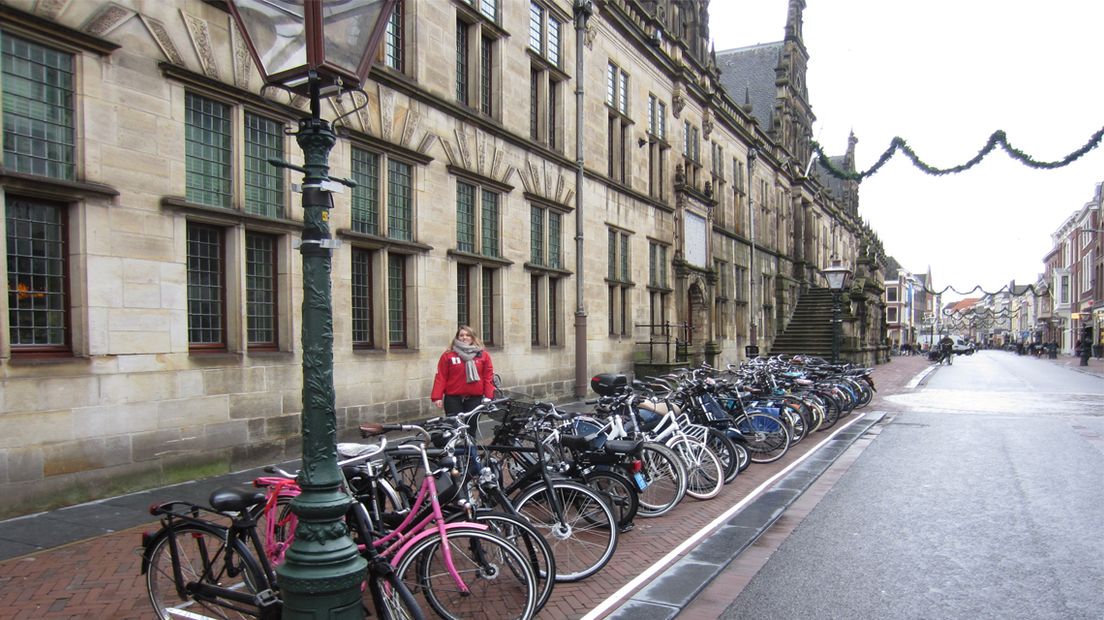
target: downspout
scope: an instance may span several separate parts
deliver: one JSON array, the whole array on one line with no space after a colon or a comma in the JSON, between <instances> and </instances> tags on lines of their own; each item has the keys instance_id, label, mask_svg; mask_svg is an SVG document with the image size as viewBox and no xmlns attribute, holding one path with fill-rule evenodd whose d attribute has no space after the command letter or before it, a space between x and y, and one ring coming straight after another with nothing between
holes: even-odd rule
<instances>
[{"instance_id":1,"label":"downspout","mask_svg":"<svg viewBox=\"0 0 1104 620\"><path fill-rule=\"evenodd\" d=\"M575 339L575 374L574 397L585 398L587 391L588 376L587 361L587 318L584 299L584 226L583 212L584 156L584 57L583 53L585 34L588 19L593 13L592 0L576 0L574 6L576 57L575 93L576 97L576 168L575 183L576 265L575 274L576 286Z\"/></svg>"},{"instance_id":2,"label":"downspout","mask_svg":"<svg viewBox=\"0 0 1104 620\"><path fill-rule=\"evenodd\" d=\"M750 217L750 231L749 276L749 345L758 347L757 321L760 304L756 304L755 295L757 274L755 268L756 240L756 229L755 208L753 200L754 179L753 175L754 167L757 156L757 149L751 148L748 152L747 168L748 172L748 201Z\"/></svg>"}]
</instances>

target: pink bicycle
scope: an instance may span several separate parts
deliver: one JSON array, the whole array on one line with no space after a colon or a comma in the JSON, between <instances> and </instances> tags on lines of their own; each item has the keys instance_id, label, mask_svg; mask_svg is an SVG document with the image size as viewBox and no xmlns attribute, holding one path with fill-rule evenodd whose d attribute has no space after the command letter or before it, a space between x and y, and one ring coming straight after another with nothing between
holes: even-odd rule
<instances>
[{"instance_id":1,"label":"pink bicycle","mask_svg":"<svg viewBox=\"0 0 1104 620\"><path fill-rule=\"evenodd\" d=\"M346 488L356 500L353 511L357 519L369 524L373 540L355 540L365 553L370 545L376 554L390 562L399 578L415 597L446 619L499 619L526 620L535 614L539 582L531 565L513 544L480 523L465 521L447 523L442 510L437 481L457 473L451 466L431 467L424 441L409 441L388 448L384 434L391 431L414 432L428 440L429 434L421 426L372 424L361 427L363 437L381 436L378 444L339 444L340 464L346 475ZM280 563L294 536L296 519L289 509L291 499L300 493L298 486L287 472L279 472L287 477L259 477L253 484L267 489L264 531L265 552L274 566ZM397 495L378 474L379 461L385 455L419 456L424 472L416 498L408 508L402 508ZM388 531L383 531L384 521L399 523Z\"/></svg>"}]
</instances>

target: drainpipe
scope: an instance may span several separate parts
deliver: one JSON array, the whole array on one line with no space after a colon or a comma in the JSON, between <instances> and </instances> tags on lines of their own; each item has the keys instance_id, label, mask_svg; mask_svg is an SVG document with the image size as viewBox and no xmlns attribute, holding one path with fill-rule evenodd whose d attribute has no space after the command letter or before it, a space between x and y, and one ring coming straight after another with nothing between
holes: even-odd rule
<instances>
[{"instance_id":1,"label":"drainpipe","mask_svg":"<svg viewBox=\"0 0 1104 620\"><path fill-rule=\"evenodd\" d=\"M575 91L576 99L576 174L575 185L576 261L575 277L576 283L575 342L575 374L574 397L583 399L587 393L588 374L587 363L587 318L584 299L584 227L583 210L584 156L584 57L583 50L587 22L593 11L592 0L576 0L574 6L576 57Z\"/></svg>"},{"instance_id":2,"label":"drainpipe","mask_svg":"<svg viewBox=\"0 0 1104 620\"><path fill-rule=\"evenodd\" d=\"M749 345L758 347L757 320L761 305L756 303L755 295L757 274L755 268L756 240L755 208L753 201L753 188L754 184L753 173L758 150L752 147L748 152L747 168L748 172L748 199L750 218L750 239L749 270Z\"/></svg>"}]
</instances>

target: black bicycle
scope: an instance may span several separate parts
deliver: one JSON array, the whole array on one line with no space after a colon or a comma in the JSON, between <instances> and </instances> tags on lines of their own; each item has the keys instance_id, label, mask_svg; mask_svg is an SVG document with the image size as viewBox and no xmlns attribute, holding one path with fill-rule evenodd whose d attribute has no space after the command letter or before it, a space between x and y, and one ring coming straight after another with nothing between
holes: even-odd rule
<instances>
[{"instance_id":1,"label":"black bicycle","mask_svg":"<svg viewBox=\"0 0 1104 620\"><path fill-rule=\"evenodd\" d=\"M267 557L258 530L258 520L264 513L269 493L262 490L225 488L214 491L210 497L210 508L184 501L173 501L152 506L150 513L161 518L161 528L155 532L143 534L141 572L145 577L149 599L159 619L199 618L278 620L283 609L275 572ZM365 613L386 620L424 620L424 616L408 589L397 576L388 561L377 554L370 544L362 552L368 562L366 579L374 610L364 607ZM364 540L371 540L373 534L365 512L359 503L351 502L346 522Z\"/></svg>"}]
</instances>

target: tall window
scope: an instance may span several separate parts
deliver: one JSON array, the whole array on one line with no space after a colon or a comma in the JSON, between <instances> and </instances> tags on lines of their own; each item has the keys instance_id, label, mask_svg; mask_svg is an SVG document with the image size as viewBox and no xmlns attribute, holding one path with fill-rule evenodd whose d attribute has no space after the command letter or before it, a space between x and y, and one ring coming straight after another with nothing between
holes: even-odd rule
<instances>
[{"instance_id":1,"label":"tall window","mask_svg":"<svg viewBox=\"0 0 1104 620\"><path fill-rule=\"evenodd\" d=\"M352 229L356 232L406 241L412 240L414 212L413 199L413 166L405 162L380 155L355 146L352 150L352 180L358 184L352 191ZM386 218L380 207L381 195L386 195ZM387 169L386 180L381 174L382 167Z\"/></svg>"},{"instance_id":2,"label":"tall window","mask_svg":"<svg viewBox=\"0 0 1104 620\"><path fill-rule=\"evenodd\" d=\"M373 252L360 248L352 248L351 280L351 296L352 306L351 310L353 347L361 349L375 348L373 303L374 299L373 274Z\"/></svg>"},{"instance_id":3,"label":"tall window","mask_svg":"<svg viewBox=\"0 0 1104 620\"><path fill-rule=\"evenodd\" d=\"M400 72L405 72L405 57L404 48L406 37L404 21L405 13L405 0L400 0L396 4L388 22L384 36L383 51L383 65Z\"/></svg>"},{"instance_id":4,"label":"tall window","mask_svg":"<svg viewBox=\"0 0 1104 620\"><path fill-rule=\"evenodd\" d=\"M715 142L711 142L711 174L713 198L717 203L714 212L715 222L728 227L728 211L726 185L726 179L724 173L725 164L723 147Z\"/></svg>"},{"instance_id":5,"label":"tall window","mask_svg":"<svg viewBox=\"0 0 1104 620\"><path fill-rule=\"evenodd\" d=\"M495 318L496 294L495 283L496 269L483 266L481 282L481 325L482 339L486 345L496 345L495 332Z\"/></svg>"},{"instance_id":6,"label":"tall window","mask_svg":"<svg viewBox=\"0 0 1104 620\"><path fill-rule=\"evenodd\" d=\"M683 159L685 175L685 183L692 187L698 188L699 184L701 165L700 129L689 121L684 121L683 148Z\"/></svg>"},{"instance_id":7,"label":"tall window","mask_svg":"<svg viewBox=\"0 0 1104 620\"><path fill-rule=\"evenodd\" d=\"M408 330L407 325L407 257L401 254L388 253L387 277L388 281L388 343L391 348L406 348Z\"/></svg>"},{"instance_id":8,"label":"tall window","mask_svg":"<svg viewBox=\"0 0 1104 620\"><path fill-rule=\"evenodd\" d=\"M734 157L732 161L732 173L734 197L733 205L734 213L733 228L737 234L746 235L748 231L748 212L747 207L749 203L745 178L744 162ZM814 234L818 233L820 229L813 227Z\"/></svg>"},{"instance_id":9,"label":"tall window","mask_svg":"<svg viewBox=\"0 0 1104 620\"><path fill-rule=\"evenodd\" d=\"M499 194L495 191L461 181L457 181L457 249L462 252L481 254L490 257L500 257L500 235Z\"/></svg>"},{"instance_id":10,"label":"tall window","mask_svg":"<svg viewBox=\"0 0 1104 620\"><path fill-rule=\"evenodd\" d=\"M221 349L226 347L225 326L225 261L223 237L223 230L219 227L189 222L187 226L187 253L189 346L193 349Z\"/></svg>"},{"instance_id":11,"label":"tall window","mask_svg":"<svg viewBox=\"0 0 1104 620\"><path fill-rule=\"evenodd\" d=\"M283 124L279 122L252 113L246 112L245 117L245 210L249 213L271 217L284 217L284 190L282 169L269 164L269 158L283 159Z\"/></svg>"},{"instance_id":12,"label":"tall window","mask_svg":"<svg viewBox=\"0 0 1104 620\"><path fill-rule=\"evenodd\" d=\"M501 300L497 287L500 267L508 262L501 259L501 218L501 192L466 177L457 181L457 239L456 252L461 253L457 258L457 318L459 324L473 325L485 344L500 344L502 331L499 311Z\"/></svg>"},{"instance_id":13,"label":"tall window","mask_svg":"<svg viewBox=\"0 0 1104 620\"><path fill-rule=\"evenodd\" d=\"M535 345L560 345L562 313L559 307L562 282L565 272L561 271L563 263L562 254L562 227L563 213L553 208L539 205L531 205L530 260L526 266L531 272L530 306L531 342Z\"/></svg>"},{"instance_id":14,"label":"tall window","mask_svg":"<svg viewBox=\"0 0 1104 620\"><path fill-rule=\"evenodd\" d=\"M191 203L239 210L247 214L273 218L286 218L284 170L271 165L268 159L284 159L284 122L249 110L237 111L234 105L187 90L185 94L185 199ZM235 135L240 135L242 147L238 153L235 147ZM235 196L241 197L241 204L235 204Z\"/></svg>"},{"instance_id":15,"label":"tall window","mask_svg":"<svg viewBox=\"0 0 1104 620\"><path fill-rule=\"evenodd\" d=\"M729 313L731 294L730 272L726 261L714 260L714 271L716 278L714 287L715 319L715 333L718 338L726 338L728 335Z\"/></svg>"},{"instance_id":16,"label":"tall window","mask_svg":"<svg viewBox=\"0 0 1104 620\"><path fill-rule=\"evenodd\" d=\"M394 239L410 241L413 237L412 176L412 165L399 161L391 159L388 162L388 180L387 191L388 201L387 236Z\"/></svg>"},{"instance_id":17,"label":"tall window","mask_svg":"<svg viewBox=\"0 0 1104 620\"><path fill-rule=\"evenodd\" d=\"M500 91L495 76L497 72L499 47L499 40L494 29L484 26L489 22L493 23L497 19L483 12L479 15L462 14L458 16L456 26L456 98L459 103L477 110L486 116L494 118L498 116L497 103ZM497 16L497 5L490 12Z\"/></svg>"},{"instance_id":18,"label":"tall window","mask_svg":"<svg viewBox=\"0 0 1104 620\"><path fill-rule=\"evenodd\" d=\"M631 278L630 236L627 232L610 227L608 231L608 270L607 275L608 297L608 330L610 335L629 335L631 328L631 303L630 294L633 284Z\"/></svg>"},{"instance_id":19,"label":"tall window","mask_svg":"<svg viewBox=\"0 0 1104 620\"><path fill-rule=\"evenodd\" d=\"M276 282L277 258L276 238L269 235L247 232L246 237L246 287L247 309L247 343L251 349L277 349L277 297Z\"/></svg>"},{"instance_id":20,"label":"tall window","mask_svg":"<svg viewBox=\"0 0 1104 620\"><path fill-rule=\"evenodd\" d=\"M627 176L629 154L628 147L632 122L629 116L629 76L617 65L611 62L607 66L607 93L606 100L608 116L607 139L608 160L607 165L607 175L613 180L623 183L631 181Z\"/></svg>"},{"instance_id":21,"label":"tall window","mask_svg":"<svg viewBox=\"0 0 1104 620\"><path fill-rule=\"evenodd\" d=\"M11 171L68 180L75 180L74 72L72 55L29 41L4 31L0 35L0 55L2 59L3 111L3 166Z\"/></svg>"},{"instance_id":22,"label":"tall window","mask_svg":"<svg viewBox=\"0 0 1104 620\"><path fill-rule=\"evenodd\" d=\"M458 264L457 275L457 325L471 325L471 310L472 292L470 282L470 265L464 264Z\"/></svg>"},{"instance_id":23,"label":"tall window","mask_svg":"<svg viewBox=\"0 0 1104 620\"><path fill-rule=\"evenodd\" d=\"M886 302L898 302L898 290L896 286L887 286L886 291Z\"/></svg>"},{"instance_id":24,"label":"tall window","mask_svg":"<svg viewBox=\"0 0 1104 620\"><path fill-rule=\"evenodd\" d=\"M666 104L651 93L648 99L648 139L649 143L648 154L648 195L661 200L666 198L666 170L669 147L666 134Z\"/></svg>"},{"instance_id":25,"label":"tall window","mask_svg":"<svg viewBox=\"0 0 1104 620\"><path fill-rule=\"evenodd\" d=\"M212 206L230 207L232 200L232 163L230 106L226 104L188 92L185 97L186 112L185 127L186 197L190 202Z\"/></svg>"},{"instance_id":26,"label":"tall window","mask_svg":"<svg viewBox=\"0 0 1104 620\"><path fill-rule=\"evenodd\" d=\"M18 198L9 195L6 202L6 217L7 278L10 344L13 354L40 352L66 352L70 350L67 231L66 207L61 204Z\"/></svg>"},{"instance_id":27,"label":"tall window","mask_svg":"<svg viewBox=\"0 0 1104 620\"><path fill-rule=\"evenodd\" d=\"M563 75L560 69L561 56L560 49L563 24L549 9L534 0L530 3L529 46L531 63L530 74L530 138L555 150L561 149L560 128L562 124L562 105L560 98L562 91Z\"/></svg>"},{"instance_id":28,"label":"tall window","mask_svg":"<svg viewBox=\"0 0 1104 620\"><path fill-rule=\"evenodd\" d=\"M649 324L653 327L649 328L653 334L663 333L663 326L667 320L667 307L671 291L668 280L668 255L669 247L665 244L649 241L649 274L648 283L649 305Z\"/></svg>"}]
</instances>

